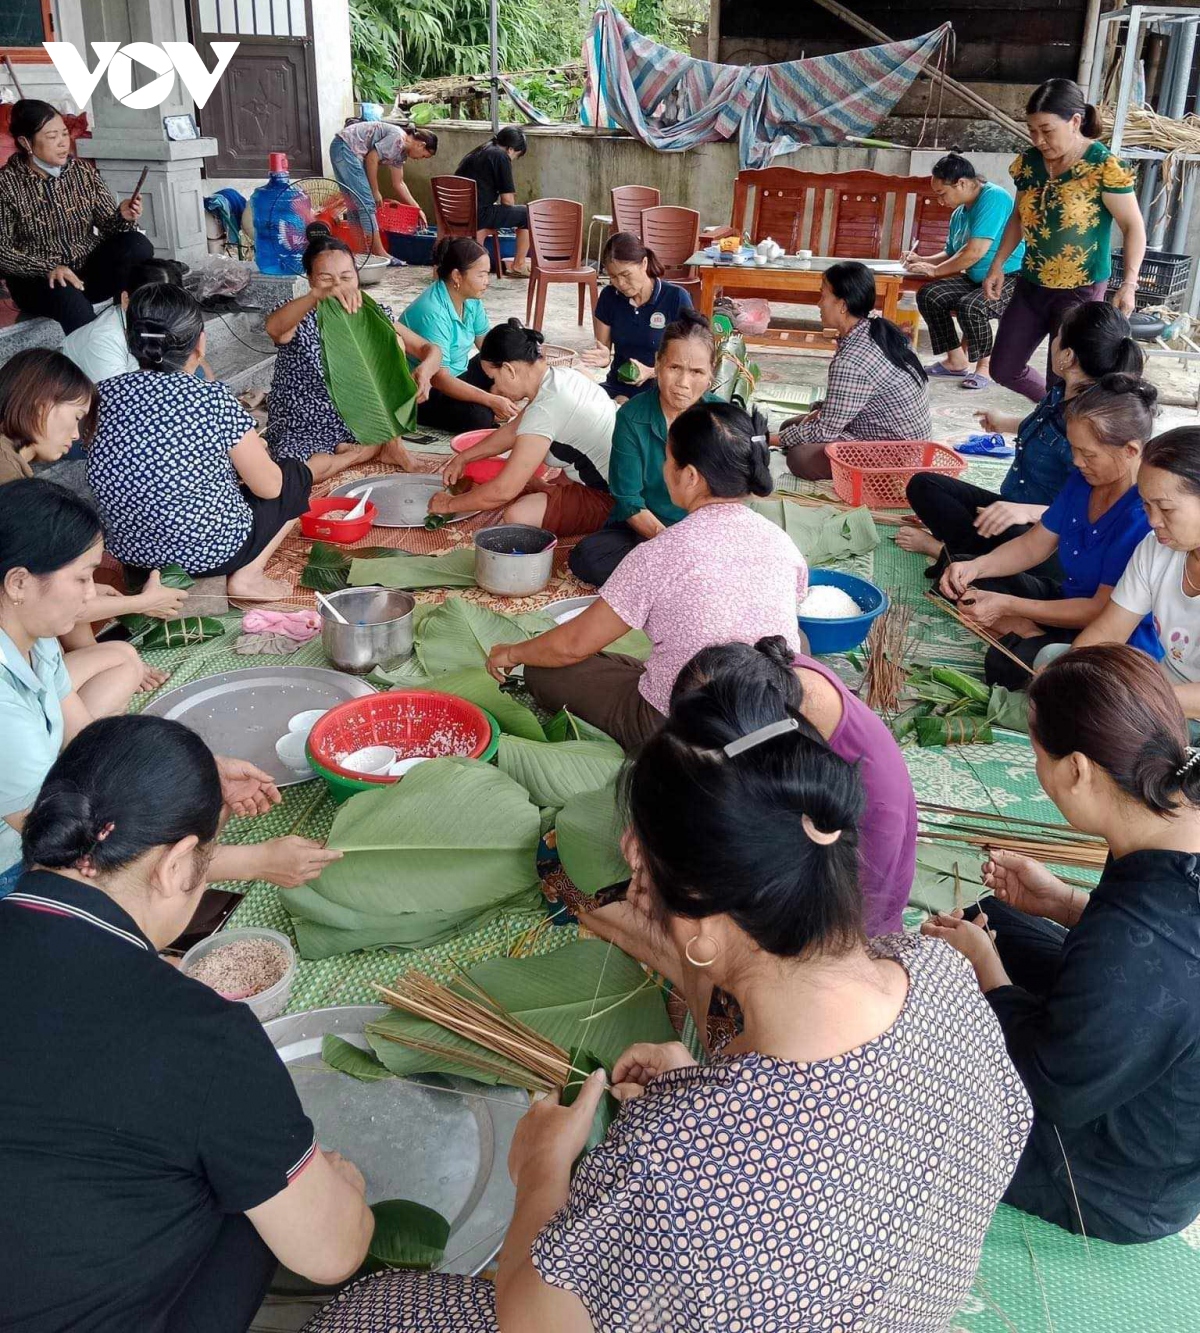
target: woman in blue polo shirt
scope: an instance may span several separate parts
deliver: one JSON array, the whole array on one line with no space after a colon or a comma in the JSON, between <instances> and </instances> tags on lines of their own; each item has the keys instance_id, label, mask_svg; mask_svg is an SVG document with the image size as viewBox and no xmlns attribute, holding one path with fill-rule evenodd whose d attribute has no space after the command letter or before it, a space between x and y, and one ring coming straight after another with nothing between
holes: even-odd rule
<instances>
[{"instance_id":1,"label":"woman in blue polo shirt","mask_svg":"<svg viewBox=\"0 0 1200 1333\"><path fill-rule=\"evenodd\" d=\"M905 265L911 275L933 279L917 290L917 305L929 329L933 354L944 359L925 367L930 377L957 378L964 389L981 390L991 384L988 374L994 338L990 321L1001 318L1008 304L1024 254L1023 241L1003 265L1004 280L999 297L990 300L981 289L1013 208L1013 198L1001 187L977 175L971 161L953 151L939 159L931 170L931 190L941 206L953 209L945 250L930 256L907 255ZM955 327L955 315L962 331Z\"/></svg>"},{"instance_id":2,"label":"woman in blue polo shirt","mask_svg":"<svg viewBox=\"0 0 1200 1333\"><path fill-rule=\"evenodd\" d=\"M609 486L615 503L606 526L577 544L567 557L570 569L581 581L601 587L630 550L686 517L688 513L672 501L664 478L667 432L677 416L708 397L715 364L715 343L708 319L689 307L665 327L655 361L655 376L645 392L621 406L616 415L609 466Z\"/></svg>"},{"instance_id":3,"label":"woman in blue polo shirt","mask_svg":"<svg viewBox=\"0 0 1200 1333\"><path fill-rule=\"evenodd\" d=\"M484 248L471 238L459 238L441 240L432 252L437 278L402 312L401 323L442 350L442 368L433 378L429 399L418 405L418 422L423 425L456 433L491 428L516 416L517 406L495 390L476 352L490 326L482 300L490 281L490 260Z\"/></svg>"},{"instance_id":4,"label":"woman in blue polo shirt","mask_svg":"<svg viewBox=\"0 0 1200 1333\"><path fill-rule=\"evenodd\" d=\"M949 565L940 589L1031 668L1042 649L1071 641L1103 612L1134 551L1150 530L1136 482L1143 449L1153 430L1157 390L1147 382L1130 375L1112 373L1068 402L1065 422L1075 467L1055 500L1031 529L987 554ZM984 660L987 682L1018 690L1027 686L1031 675L994 647ZM1163 654L1150 617L1143 619L1128 641L1157 659ZM1062 581L1030 573L1056 553L1062 569Z\"/></svg>"},{"instance_id":5,"label":"woman in blue polo shirt","mask_svg":"<svg viewBox=\"0 0 1200 1333\"><path fill-rule=\"evenodd\" d=\"M611 237L602 254L602 264L610 280L597 301L593 322L597 347L582 354L584 364L609 369L603 388L621 403L646 391L653 377L655 358L666 326L677 318L682 310L693 307L686 289L662 280L664 269L653 252L631 233L618 232ZM618 369L627 363L634 363L641 377L632 384L618 379Z\"/></svg>"}]
</instances>

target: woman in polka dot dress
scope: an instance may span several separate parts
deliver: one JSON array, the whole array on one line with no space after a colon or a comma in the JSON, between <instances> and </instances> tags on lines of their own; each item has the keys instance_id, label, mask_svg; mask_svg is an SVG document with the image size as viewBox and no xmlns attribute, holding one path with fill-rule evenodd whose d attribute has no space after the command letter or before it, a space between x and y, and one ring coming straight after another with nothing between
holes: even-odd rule
<instances>
[{"instance_id":1,"label":"woman in polka dot dress","mask_svg":"<svg viewBox=\"0 0 1200 1333\"><path fill-rule=\"evenodd\" d=\"M988 1221L1014 1170L1029 1132L1031 1107L968 964L941 941L898 934L866 942L856 872L857 830L864 799L857 772L794 717L759 727L735 681L711 681L683 698L635 761L629 786L631 900L689 979L704 978L736 997L745 1028L712 1063L699 1067L680 1044L631 1047L611 1072L622 1110L606 1138L570 1175L602 1088L594 1076L571 1109L541 1101L521 1121L509 1159L517 1199L494 1285L476 1278L395 1273L366 1279L335 1300L308 1327L307 1333L629 1333L784 1332L928 1333L945 1329L970 1291Z\"/></svg>"}]
</instances>

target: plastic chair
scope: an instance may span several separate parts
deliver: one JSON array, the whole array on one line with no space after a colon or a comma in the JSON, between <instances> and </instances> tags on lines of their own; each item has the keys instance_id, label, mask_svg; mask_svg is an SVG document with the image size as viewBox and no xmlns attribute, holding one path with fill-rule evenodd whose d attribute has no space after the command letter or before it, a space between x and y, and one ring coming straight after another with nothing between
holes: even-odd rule
<instances>
[{"instance_id":1,"label":"plastic chair","mask_svg":"<svg viewBox=\"0 0 1200 1333\"><path fill-rule=\"evenodd\" d=\"M590 292L593 315L598 295L597 271L582 263L583 227L583 205L575 201L551 198L532 201L528 206L532 267L527 297L526 324L540 330L543 321L548 286L557 283L570 283L578 286L578 324L583 324L585 289Z\"/></svg>"},{"instance_id":2,"label":"plastic chair","mask_svg":"<svg viewBox=\"0 0 1200 1333\"><path fill-rule=\"evenodd\" d=\"M475 180L451 175L434 177L430 179L438 237L468 237L492 248L494 270L501 279L504 275L498 228L480 228L478 224L477 189Z\"/></svg>"},{"instance_id":3,"label":"plastic chair","mask_svg":"<svg viewBox=\"0 0 1200 1333\"><path fill-rule=\"evenodd\" d=\"M699 211L677 206L660 206L644 209L641 220L643 244L652 250L665 270L664 279L689 290L689 294L700 291L700 281L686 265L685 261L698 250L700 219Z\"/></svg>"},{"instance_id":4,"label":"plastic chair","mask_svg":"<svg viewBox=\"0 0 1200 1333\"><path fill-rule=\"evenodd\" d=\"M628 232L642 238L642 213L647 209L657 207L661 201L660 191L653 187L629 185L611 188L612 231L617 232Z\"/></svg>"}]
</instances>

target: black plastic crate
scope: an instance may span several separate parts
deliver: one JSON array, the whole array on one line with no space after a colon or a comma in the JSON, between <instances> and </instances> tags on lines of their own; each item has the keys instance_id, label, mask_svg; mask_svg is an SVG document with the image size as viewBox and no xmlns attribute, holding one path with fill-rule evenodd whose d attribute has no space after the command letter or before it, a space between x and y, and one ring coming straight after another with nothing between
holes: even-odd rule
<instances>
[{"instance_id":1,"label":"black plastic crate","mask_svg":"<svg viewBox=\"0 0 1200 1333\"><path fill-rule=\"evenodd\" d=\"M1140 273L1135 299L1136 306L1140 308L1163 306L1175 303L1186 292L1191 268L1192 256L1147 249ZM1112 256L1112 272L1108 291L1113 292L1120 286L1124 275L1122 252L1114 252Z\"/></svg>"}]
</instances>

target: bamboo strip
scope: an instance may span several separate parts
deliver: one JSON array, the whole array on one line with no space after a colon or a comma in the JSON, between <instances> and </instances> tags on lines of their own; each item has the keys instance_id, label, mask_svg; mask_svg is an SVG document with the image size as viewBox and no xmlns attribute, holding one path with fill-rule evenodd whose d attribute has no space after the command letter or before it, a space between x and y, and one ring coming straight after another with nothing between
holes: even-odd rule
<instances>
[{"instance_id":1,"label":"bamboo strip","mask_svg":"<svg viewBox=\"0 0 1200 1333\"><path fill-rule=\"evenodd\" d=\"M1045 863L1059 864L1090 869L1102 869L1108 857L1108 846L1079 843L1073 844L1035 839L1020 839L994 835L980 835L950 831L940 831L923 828L917 839L935 843L950 843L990 850L1006 850Z\"/></svg>"},{"instance_id":2,"label":"bamboo strip","mask_svg":"<svg viewBox=\"0 0 1200 1333\"><path fill-rule=\"evenodd\" d=\"M964 628L990 646L995 648L1025 671L1031 676L1035 674L1033 668L1026 663L998 640L984 627L963 613L943 597L927 589L925 595L926 599L937 605L954 619Z\"/></svg>"},{"instance_id":3,"label":"bamboo strip","mask_svg":"<svg viewBox=\"0 0 1200 1333\"><path fill-rule=\"evenodd\" d=\"M1097 836L1079 832L1067 824L1040 821L1005 813L994 813L952 806L942 805L930 802L917 801L918 811L928 812L996 821L1011 824L1018 824L1034 828L1069 833L1078 840L1102 842Z\"/></svg>"},{"instance_id":4,"label":"bamboo strip","mask_svg":"<svg viewBox=\"0 0 1200 1333\"><path fill-rule=\"evenodd\" d=\"M903 664L911 656L908 652L912 614L912 607L893 605L872 624L867 641L867 660L865 672L866 702L874 711L887 715L895 714L898 706L900 694L906 683L907 672Z\"/></svg>"}]
</instances>

